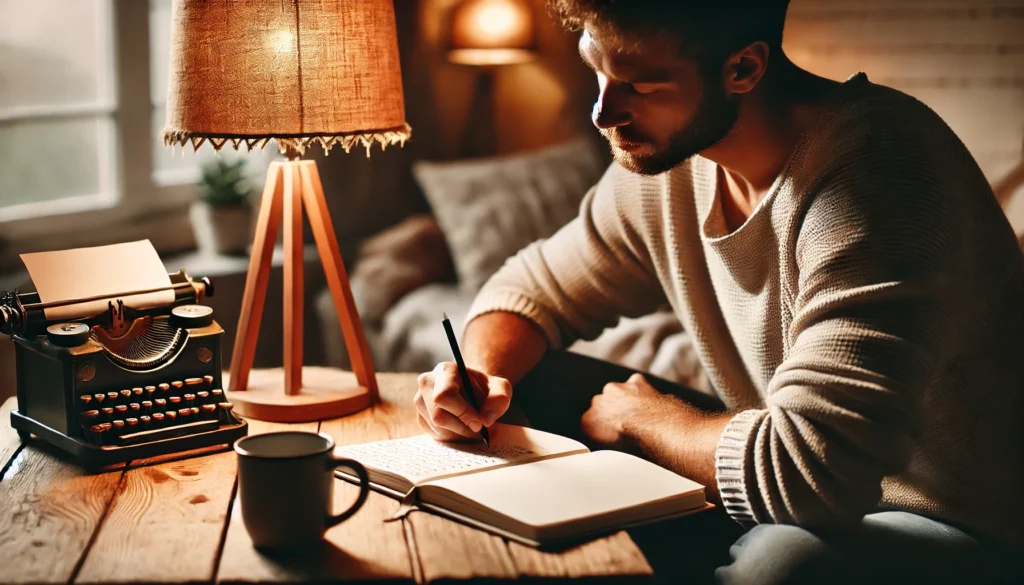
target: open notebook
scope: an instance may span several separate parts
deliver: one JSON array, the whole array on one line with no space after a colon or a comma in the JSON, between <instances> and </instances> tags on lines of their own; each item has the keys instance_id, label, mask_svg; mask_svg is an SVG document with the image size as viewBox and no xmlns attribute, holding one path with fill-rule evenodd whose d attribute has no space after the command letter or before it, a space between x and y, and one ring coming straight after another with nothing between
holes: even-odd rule
<instances>
[{"instance_id":1,"label":"open notebook","mask_svg":"<svg viewBox=\"0 0 1024 585\"><path fill-rule=\"evenodd\" d=\"M614 451L590 452L583 444L561 436L519 426L499 424L490 427L490 448L481 443L440 443L426 435L336 448L337 455L357 460L367 468L372 488L416 506L533 546L577 540L630 526L687 514L711 507L705 500L703 486L638 457ZM352 482L351 475L339 469L337 475Z\"/></svg>"}]
</instances>

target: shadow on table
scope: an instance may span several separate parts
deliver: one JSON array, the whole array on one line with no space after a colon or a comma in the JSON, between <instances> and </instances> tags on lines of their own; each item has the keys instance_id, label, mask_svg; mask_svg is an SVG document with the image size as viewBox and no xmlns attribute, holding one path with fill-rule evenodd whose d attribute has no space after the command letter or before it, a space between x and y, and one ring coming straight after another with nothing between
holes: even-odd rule
<instances>
[{"instance_id":1,"label":"shadow on table","mask_svg":"<svg viewBox=\"0 0 1024 585\"><path fill-rule=\"evenodd\" d=\"M304 549L300 551L281 551L253 549L266 562L271 564L276 578L307 584L320 584L337 583L342 576L360 581L367 579L379 584L398 583L408 583L408 579L382 579L371 570L364 566L367 561L353 556L329 541L324 539L317 547ZM230 583L230 578L219 582Z\"/></svg>"}]
</instances>

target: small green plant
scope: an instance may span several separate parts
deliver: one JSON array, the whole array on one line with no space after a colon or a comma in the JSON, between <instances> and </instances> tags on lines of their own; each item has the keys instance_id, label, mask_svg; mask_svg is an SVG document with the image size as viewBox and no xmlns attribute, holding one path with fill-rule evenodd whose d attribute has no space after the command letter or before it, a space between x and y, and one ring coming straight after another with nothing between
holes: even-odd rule
<instances>
[{"instance_id":1,"label":"small green plant","mask_svg":"<svg viewBox=\"0 0 1024 585\"><path fill-rule=\"evenodd\" d=\"M202 177L197 185L199 190L198 199L212 207L240 206L248 204L251 187L243 171L247 161L241 157L233 162L226 162L223 158L218 158L202 166Z\"/></svg>"}]
</instances>

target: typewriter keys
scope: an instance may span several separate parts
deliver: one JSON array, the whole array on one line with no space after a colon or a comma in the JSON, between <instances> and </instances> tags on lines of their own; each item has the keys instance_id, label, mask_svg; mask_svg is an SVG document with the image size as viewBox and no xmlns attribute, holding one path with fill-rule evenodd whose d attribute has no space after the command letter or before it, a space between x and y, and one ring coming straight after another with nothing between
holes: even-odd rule
<instances>
[{"instance_id":1,"label":"typewriter keys","mask_svg":"<svg viewBox=\"0 0 1024 585\"><path fill-rule=\"evenodd\" d=\"M92 471L112 464L175 453L187 454L208 446L229 444L247 433L247 421L216 405L227 402L223 392L213 393L221 384L220 342L224 332L214 319L213 309L197 304L214 293L208 279L195 279L182 271L169 275L170 286L150 291L124 290L88 298L69 298L46 302L36 293L0 293L0 333L13 338L16 355L18 408L10 412L11 425L24 440L42 440L70 454L75 462ZM147 292L170 292L161 303L150 306L124 306L123 299ZM63 317L50 320L43 309L68 306ZM115 273L122 267L109 266Z\"/></svg>"}]
</instances>

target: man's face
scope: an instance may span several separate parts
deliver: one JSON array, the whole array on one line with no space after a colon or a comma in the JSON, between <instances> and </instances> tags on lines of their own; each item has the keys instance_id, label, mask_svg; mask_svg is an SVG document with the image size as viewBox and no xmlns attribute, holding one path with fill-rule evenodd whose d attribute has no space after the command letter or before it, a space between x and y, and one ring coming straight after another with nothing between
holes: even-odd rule
<instances>
[{"instance_id":1,"label":"man's face","mask_svg":"<svg viewBox=\"0 0 1024 585\"><path fill-rule=\"evenodd\" d=\"M738 118L738 106L734 98L725 95L718 72L702 76L695 61L678 56L674 50L659 50L658 46L642 47L640 51L627 53L607 50L608 44L601 42L599 32L585 31L580 40L579 50L583 59L596 73L601 91L592 114L593 122L609 142L616 160L626 169L639 174L652 175L667 171L715 144L729 133Z\"/></svg>"}]
</instances>

